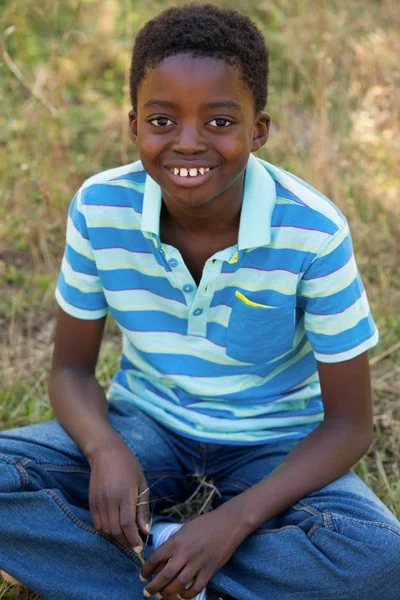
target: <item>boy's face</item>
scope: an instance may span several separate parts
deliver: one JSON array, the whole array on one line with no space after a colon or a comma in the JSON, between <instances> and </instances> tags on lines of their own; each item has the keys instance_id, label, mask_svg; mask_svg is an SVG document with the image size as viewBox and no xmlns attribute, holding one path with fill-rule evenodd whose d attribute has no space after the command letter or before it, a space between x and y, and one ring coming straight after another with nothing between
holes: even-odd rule
<instances>
[{"instance_id":1,"label":"boy's face","mask_svg":"<svg viewBox=\"0 0 400 600\"><path fill-rule=\"evenodd\" d=\"M265 112L254 114L254 99L250 90L240 77L239 68L228 65L225 61L212 58L194 57L188 54L179 54L166 59L156 67L148 70L138 89L137 104L137 113L131 111L129 115L131 140L137 145L144 168L162 189L164 200L188 206L201 206L217 198L243 195L243 175L250 153L256 151L267 141L271 117ZM189 169L211 168L203 174L197 170L197 176L190 176ZM189 174L185 177L181 169L186 169ZM180 169L179 174L174 174L173 169Z\"/></svg>"}]
</instances>

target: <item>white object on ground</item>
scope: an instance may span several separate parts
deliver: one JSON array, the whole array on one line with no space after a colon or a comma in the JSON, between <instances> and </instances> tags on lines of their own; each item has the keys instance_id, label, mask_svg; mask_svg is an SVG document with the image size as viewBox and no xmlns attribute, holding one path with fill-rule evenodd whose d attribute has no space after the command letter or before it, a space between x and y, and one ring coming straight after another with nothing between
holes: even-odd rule
<instances>
[{"instance_id":1,"label":"white object on ground","mask_svg":"<svg viewBox=\"0 0 400 600\"><path fill-rule=\"evenodd\" d=\"M153 543L156 549L160 546L165 542L174 534L181 529L184 524L179 523L163 522L159 522L152 525L151 531L153 538ZM193 600L207 600L206 591L207 590L203 590L200 594L196 596Z\"/></svg>"}]
</instances>

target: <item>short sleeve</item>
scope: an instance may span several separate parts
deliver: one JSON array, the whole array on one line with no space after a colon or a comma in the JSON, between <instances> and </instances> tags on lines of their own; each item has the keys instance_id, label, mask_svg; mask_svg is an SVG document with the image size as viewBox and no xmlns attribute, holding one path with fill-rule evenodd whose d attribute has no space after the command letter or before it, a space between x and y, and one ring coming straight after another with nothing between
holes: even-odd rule
<instances>
[{"instance_id":1,"label":"short sleeve","mask_svg":"<svg viewBox=\"0 0 400 600\"><path fill-rule=\"evenodd\" d=\"M87 320L98 319L106 315L108 311L108 306L104 295L88 233L82 200L82 192L80 189L71 202L68 214L65 249L55 294L59 306L67 313L74 317Z\"/></svg>"},{"instance_id":2,"label":"short sleeve","mask_svg":"<svg viewBox=\"0 0 400 600\"><path fill-rule=\"evenodd\" d=\"M375 346L379 338L377 329L371 314L365 290L355 261L350 232L346 221L339 230L327 240L299 281L298 290L298 305L304 312L304 326L317 360L330 363L348 360Z\"/></svg>"}]
</instances>

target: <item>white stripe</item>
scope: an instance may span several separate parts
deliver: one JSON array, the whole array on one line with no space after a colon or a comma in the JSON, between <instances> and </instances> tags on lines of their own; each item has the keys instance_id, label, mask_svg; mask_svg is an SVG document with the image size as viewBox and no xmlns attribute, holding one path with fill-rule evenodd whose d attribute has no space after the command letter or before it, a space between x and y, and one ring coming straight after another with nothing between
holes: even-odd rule
<instances>
[{"instance_id":1,"label":"white stripe","mask_svg":"<svg viewBox=\"0 0 400 600\"><path fill-rule=\"evenodd\" d=\"M290 295L295 293L298 280L298 275L284 271L274 271L268 272L247 268L241 268L235 273L221 273L218 279L220 283L215 289L216 291L224 289L229 286L238 287L251 291L264 291L271 290L280 292L284 294Z\"/></svg>"},{"instance_id":2,"label":"white stripe","mask_svg":"<svg viewBox=\"0 0 400 600\"><path fill-rule=\"evenodd\" d=\"M67 224L67 231L66 236L67 244L70 246L78 253L93 261L94 263L94 258L92 248L90 244L81 234L76 228L71 217L68 215Z\"/></svg>"},{"instance_id":3,"label":"white stripe","mask_svg":"<svg viewBox=\"0 0 400 600\"><path fill-rule=\"evenodd\" d=\"M272 228L271 246L280 248L284 247L296 249L300 251L315 251L319 252L326 243L326 239L331 239L332 235L326 232L304 229L303 230L299 224L299 227L276 227ZM304 222L304 227L307 227L307 222Z\"/></svg>"},{"instance_id":4,"label":"white stripe","mask_svg":"<svg viewBox=\"0 0 400 600\"><path fill-rule=\"evenodd\" d=\"M315 315L309 313L305 313L305 324L306 330L316 334L335 335L356 326L360 321L368 316L370 312L365 291L363 291L361 297L351 306L339 314Z\"/></svg>"},{"instance_id":5,"label":"white stripe","mask_svg":"<svg viewBox=\"0 0 400 600\"><path fill-rule=\"evenodd\" d=\"M107 307L103 309L90 311L88 310L84 310L73 305L66 301L62 295L58 287L55 292L55 296L58 303L61 308L68 314L74 317L79 319L90 320L94 320L99 319L105 316L108 311Z\"/></svg>"},{"instance_id":6,"label":"white stripe","mask_svg":"<svg viewBox=\"0 0 400 600\"><path fill-rule=\"evenodd\" d=\"M347 222L339 231L335 233L327 243L325 248L321 251L316 259L317 260L328 255L338 248L349 235L350 234Z\"/></svg>"},{"instance_id":7,"label":"white stripe","mask_svg":"<svg viewBox=\"0 0 400 600\"><path fill-rule=\"evenodd\" d=\"M129 331L120 326L121 330L128 336L130 340L140 351L150 353L173 354L180 356L193 356L216 364L235 365L246 365L250 363L238 361L225 355L225 349L212 343L208 339L196 336L184 335L172 332L152 331ZM179 359L176 366L179 368Z\"/></svg>"},{"instance_id":8,"label":"white stripe","mask_svg":"<svg viewBox=\"0 0 400 600\"><path fill-rule=\"evenodd\" d=\"M264 377L258 375L246 373L236 375L213 377L198 377L194 379L188 375L174 375L174 380L176 384L193 396L201 396L222 397L226 395L235 393L253 388L255 393L259 393L256 388L264 385L294 364L299 361L311 351L311 345L306 343L296 356L281 365ZM181 352L182 356L189 354L187 351ZM214 360L211 362L220 362Z\"/></svg>"},{"instance_id":9,"label":"white stripe","mask_svg":"<svg viewBox=\"0 0 400 600\"><path fill-rule=\"evenodd\" d=\"M207 311L207 316L208 322L215 322L227 327L231 314L232 310L230 306L224 305L219 305L214 307L210 307Z\"/></svg>"},{"instance_id":10,"label":"white stripe","mask_svg":"<svg viewBox=\"0 0 400 600\"><path fill-rule=\"evenodd\" d=\"M130 207L99 206L93 205L84 205L87 226L92 228L99 227L115 227L121 229L126 229L135 230L140 229L140 215L138 214Z\"/></svg>"},{"instance_id":11,"label":"white stripe","mask_svg":"<svg viewBox=\"0 0 400 600\"><path fill-rule=\"evenodd\" d=\"M186 320L188 316L188 307L184 304L158 295L149 291L140 290L112 291L108 290L105 293L109 306L121 311L161 311ZM151 319L150 314L144 318Z\"/></svg>"},{"instance_id":12,"label":"white stripe","mask_svg":"<svg viewBox=\"0 0 400 600\"><path fill-rule=\"evenodd\" d=\"M81 187L81 191L93 184L104 183L112 179L134 172L139 172L144 170L141 161L136 161L136 162L118 167L106 170L96 174L90 177L85 181Z\"/></svg>"},{"instance_id":13,"label":"white stripe","mask_svg":"<svg viewBox=\"0 0 400 600\"><path fill-rule=\"evenodd\" d=\"M322 297L329 296L345 289L354 281L358 274L357 266L354 257L352 257L349 262L339 269L334 272L318 278L308 280L302 279L299 284L298 291L298 296L309 297Z\"/></svg>"},{"instance_id":14,"label":"white stripe","mask_svg":"<svg viewBox=\"0 0 400 600\"><path fill-rule=\"evenodd\" d=\"M65 255L62 261L62 265L61 270L63 274L64 278L68 285L74 287L82 292L87 293L94 293L103 292L103 288L97 275L90 275L82 273L78 273L73 270Z\"/></svg>"},{"instance_id":15,"label":"white stripe","mask_svg":"<svg viewBox=\"0 0 400 600\"><path fill-rule=\"evenodd\" d=\"M308 206L332 220L337 225L342 226L343 220L335 208L331 206L328 202L293 178L288 175L281 169L263 160L259 159L278 182L285 188L290 191Z\"/></svg>"},{"instance_id":16,"label":"white stripe","mask_svg":"<svg viewBox=\"0 0 400 600\"><path fill-rule=\"evenodd\" d=\"M241 406L232 402L219 400L220 401L202 401L190 404L190 409L200 409L222 411L234 416L236 418L252 418L284 411L293 411L305 409L309 401L313 398L319 396L321 392L319 381L301 389L278 400L269 400L268 403L260 403L253 405L247 405Z\"/></svg>"},{"instance_id":17,"label":"white stripe","mask_svg":"<svg viewBox=\"0 0 400 600\"><path fill-rule=\"evenodd\" d=\"M161 277L165 277L165 269L158 264L153 254L137 253L131 252L122 248L107 248L94 250L94 252L98 269L104 270L123 269L135 269L145 274L147 274Z\"/></svg>"}]
</instances>

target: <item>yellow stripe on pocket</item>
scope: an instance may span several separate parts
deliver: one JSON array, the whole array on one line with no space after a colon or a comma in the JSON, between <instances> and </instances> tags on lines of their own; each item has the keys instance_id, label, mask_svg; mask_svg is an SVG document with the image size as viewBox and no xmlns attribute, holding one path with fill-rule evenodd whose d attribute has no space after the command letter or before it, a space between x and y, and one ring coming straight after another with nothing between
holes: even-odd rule
<instances>
[{"instance_id":1,"label":"yellow stripe on pocket","mask_svg":"<svg viewBox=\"0 0 400 600\"><path fill-rule=\"evenodd\" d=\"M276 307L265 305L259 304L252 301L245 297L241 292L237 291L236 290L235 295L235 296L241 300L244 303L250 306L263 308L267 309L271 309Z\"/></svg>"}]
</instances>

